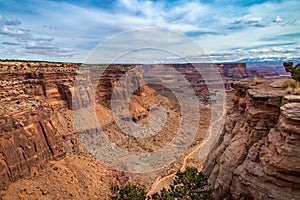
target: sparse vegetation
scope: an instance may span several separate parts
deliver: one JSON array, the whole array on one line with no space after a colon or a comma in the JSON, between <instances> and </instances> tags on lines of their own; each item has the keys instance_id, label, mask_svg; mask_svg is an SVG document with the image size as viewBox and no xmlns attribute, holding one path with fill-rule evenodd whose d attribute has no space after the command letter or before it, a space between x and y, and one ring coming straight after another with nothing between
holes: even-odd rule
<instances>
[{"instance_id":1,"label":"sparse vegetation","mask_svg":"<svg viewBox=\"0 0 300 200\"><path fill-rule=\"evenodd\" d=\"M261 84L263 82L262 79L259 78L255 76L253 79L253 82L256 84Z\"/></svg>"},{"instance_id":2,"label":"sparse vegetation","mask_svg":"<svg viewBox=\"0 0 300 200\"><path fill-rule=\"evenodd\" d=\"M146 193L144 189L144 188L134 185L130 184L128 185L127 185L119 191L117 195L110 198L113 200L145 200L147 197Z\"/></svg>"},{"instance_id":3,"label":"sparse vegetation","mask_svg":"<svg viewBox=\"0 0 300 200\"><path fill-rule=\"evenodd\" d=\"M282 81L281 87L284 88L290 88L288 87L292 88L296 88L296 81L292 79L284 79L286 80Z\"/></svg>"},{"instance_id":4,"label":"sparse vegetation","mask_svg":"<svg viewBox=\"0 0 300 200\"><path fill-rule=\"evenodd\" d=\"M291 74L292 79L287 79L282 82L282 86L283 88L287 88L287 93L296 95L300 95L300 64L297 64L294 66L293 62L284 62L283 65L285 68L286 72L290 72Z\"/></svg>"},{"instance_id":5,"label":"sparse vegetation","mask_svg":"<svg viewBox=\"0 0 300 200\"><path fill-rule=\"evenodd\" d=\"M134 199L138 200L141 199L145 200L146 199L151 200L149 199L156 200L172 200L176 199L181 200L179 199L190 200L212 200L213 198L212 194L212 190L208 188L208 181L206 177L194 167L187 167L185 171L183 172L178 171L172 185L171 184L169 189L164 188L158 193L156 193L151 196L145 196L145 189L141 188L134 185L127 185L122 189L121 189L117 195L112 197L113 200Z\"/></svg>"},{"instance_id":6,"label":"sparse vegetation","mask_svg":"<svg viewBox=\"0 0 300 200\"><path fill-rule=\"evenodd\" d=\"M300 82L297 81L292 79L287 79L283 81L281 86L282 88L286 88L287 93L290 94L300 95Z\"/></svg>"},{"instance_id":7,"label":"sparse vegetation","mask_svg":"<svg viewBox=\"0 0 300 200\"><path fill-rule=\"evenodd\" d=\"M293 88L291 87L287 87L287 89L286 90L288 94L292 94L293 90Z\"/></svg>"},{"instance_id":8,"label":"sparse vegetation","mask_svg":"<svg viewBox=\"0 0 300 200\"><path fill-rule=\"evenodd\" d=\"M294 94L296 95L300 95L300 85L299 83L298 88L297 86L294 90Z\"/></svg>"},{"instance_id":9,"label":"sparse vegetation","mask_svg":"<svg viewBox=\"0 0 300 200\"><path fill-rule=\"evenodd\" d=\"M296 81L300 82L300 64L298 64L294 66L292 65L294 65L293 62L284 62L283 65L285 68L286 72L290 72L291 74L292 79L296 80Z\"/></svg>"}]
</instances>

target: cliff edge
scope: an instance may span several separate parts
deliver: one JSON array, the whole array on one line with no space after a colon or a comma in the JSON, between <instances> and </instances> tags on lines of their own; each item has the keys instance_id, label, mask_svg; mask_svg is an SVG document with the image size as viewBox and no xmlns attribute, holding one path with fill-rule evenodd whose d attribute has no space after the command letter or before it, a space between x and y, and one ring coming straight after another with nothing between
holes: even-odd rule
<instances>
[{"instance_id":1,"label":"cliff edge","mask_svg":"<svg viewBox=\"0 0 300 200\"><path fill-rule=\"evenodd\" d=\"M300 193L300 96L289 95L280 88L271 88L268 82L261 85L252 85L248 83L238 82L231 85L236 91L232 106L228 111L224 131L214 149L210 153L203 169L204 174L209 175L209 181L214 189L214 199L300 199Z\"/></svg>"}]
</instances>

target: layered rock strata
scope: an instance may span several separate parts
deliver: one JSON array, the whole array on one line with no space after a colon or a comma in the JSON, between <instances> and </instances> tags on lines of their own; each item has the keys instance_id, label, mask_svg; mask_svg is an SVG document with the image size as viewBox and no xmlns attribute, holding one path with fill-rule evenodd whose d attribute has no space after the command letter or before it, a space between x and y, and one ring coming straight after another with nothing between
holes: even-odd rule
<instances>
[{"instance_id":1,"label":"layered rock strata","mask_svg":"<svg viewBox=\"0 0 300 200\"><path fill-rule=\"evenodd\" d=\"M45 165L48 160L59 159L63 158L65 154L63 143L63 139L72 133L72 127L70 115L67 114L70 107L71 98L70 87L72 86L77 65L72 64L33 62L1 62L1 69L0 92L0 165L0 189L5 188L9 182L13 182L21 178L32 176Z\"/></svg>"},{"instance_id":2,"label":"layered rock strata","mask_svg":"<svg viewBox=\"0 0 300 200\"><path fill-rule=\"evenodd\" d=\"M209 176L209 180L214 189L215 199L300 199L300 100L299 96L288 95L281 89L277 89L271 88L264 84L260 86L249 86L249 83L236 83L232 85L236 90L236 94L233 100L233 105L228 111L224 131L213 151L209 155L203 170L204 173Z\"/></svg>"},{"instance_id":3,"label":"layered rock strata","mask_svg":"<svg viewBox=\"0 0 300 200\"><path fill-rule=\"evenodd\" d=\"M112 91L118 81L128 70L132 69L136 66L141 66L144 71L148 67L157 69L157 74L159 74L161 69L168 66L178 70L186 78L191 82L196 94L202 97L207 94L207 88L199 73L189 64L149 65L114 65L108 68L104 65L92 66L94 65L82 66L80 64L68 63L58 63L26 61L0 61L0 68L0 178L0 189L4 188L10 183L22 178L32 176L50 160L63 158L66 151L81 153L85 153L80 147L80 141L74 136L76 132L74 128L72 112L78 108L93 103L104 107L109 110ZM141 88L134 93L133 104L131 115L132 120L138 121L148 117L148 108L153 104L157 103L154 97L156 95L154 91L149 88L144 93ZM225 64L218 67L223 77L226 77L238 79L247 77L252 78L257 74L253 71L248 71L244 65L234 64ZM82 83L80 90L82 93L79 99L74 99L74 83ZM141 79L138 71L132 80L131 85L133 86L139 83ZM151 99L144 105L140 98L141 94L147 94ZM216 84L215 77L211 77L206 81ZM91 93L91 88L96 85L95 93ZM84 77L84 74L88 75L78 82L78 77ZM124 91L119 91L120 94L129 95ZM103 69L99 78L99 67ZM95 102L90 101L95 94ZM204 66L202 70L208 70ZM98 72L93 74L93 70ZM225 87L230 87L227 83Z\"/></svg>"}]
</instances>

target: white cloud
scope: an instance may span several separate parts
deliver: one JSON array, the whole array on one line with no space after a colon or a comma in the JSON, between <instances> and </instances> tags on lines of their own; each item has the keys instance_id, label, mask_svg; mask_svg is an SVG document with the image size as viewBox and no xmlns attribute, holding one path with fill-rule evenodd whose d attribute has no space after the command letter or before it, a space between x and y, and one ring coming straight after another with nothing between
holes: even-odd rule
<instances>
[{"instance_id":1,"label":"white cloud","mask_svg":"<svg viewBox=\"0 0 300 200\"><path fill-rule=\"evenodd\" d=\"M20 56L24 55L24 53L22 49L15 47L17 48L8 47L10 48L6 48L3 50L3 54L7 56Z\"/></svg>"},{"instance_id":2,"label":"white cloud","mask_svg":"<svg viewBox=\"0 0 300 200\"><path fill-rule=\"evenodd\" d=\"M17 20L6 20L5 23L5 25L10 26L16 26L21 24L21 21Z\"/></svg>"},{"instance_id":3,"label":"white cloud","mask_svg":"<svg viewBox=\"0 0 300 200\"><path fill-rule=\"evenodd\" d=\"M238 18L232 23L234 24L244 26L250 26L263 27L267 25L264 23L263 23L262 17L254 17L249 14L248 14Z\"/></svg>"},{"instance_id":4,"label":"white cloud","mask_svg":"<svg viewBox=\"0 0 300 200\"><path fill-rule=\"evenodd\" d=\"M300 55L300 50L297 45L293 45L291 46L267 47L262 48L244 49L225 50L216 52L209 52L201 54L198 55L193 58L195 61L200 60L205 60L213 62L226 62L237 61L245 59L260 59L264 60L281 59L289 59L298 58L297 55Z\"/></svg>"},{"instance_id":5,"label":"white cloud","mask_svg":"<svg viewBox=\"0 0 300 200\"><path fill-rule=\"evenodd\" d=\"M70 48L59 47L60 44L54 43L54 37L40 36L36 36L30 32L32 31L16 27L22 23L18 20L6 20L1 14L2 20L4 23L0 24L0 37L5 41L0 44L4 45L2 53L7 56L12 56L15 58L21 56L29 54L33 55L32 54L40 56L55 57L66 58L70 58L75 55L74 49Z\"/></svg>"},{"instance_id":6,"label":"white cloud","mask_svg":"<svg viewBox=\"0 0 300 200\"><path fill-rule=\"evenodd\" d=\"M0 34L11 36L24 36L28 34L28 33L20 29L16 28L10 28L6 26L3 26L0 30Z\"/></svg>"},{"instance_id":7,"label":"white cloud","mask_svg":"<svg viewBox=\"0 0 300 200\"><path fill-rule=\"evenodd\" d=\"M283 21L281 17L279 16L278 16L272 21L275 22L282 22Z\"/></svg>"},{"instance_id":8,"label":"white cloud","mask_svg":"<svg viewBox=\"0 0 300 200\"><path fill-rule=\"evenodd\" d=\"M246 7L242 7L232 4L209 4L198 1L179 1L174 5L168 5L161 1L120 0L108 9L97 7L82 7L69 3L64 2L42 1L38 3L32 0L31 9L36 12L29 13L20 13L19 19L22 19L22 27L30 30L30 36L14 36L20 40L25 44L29 42L37 42L37 45L71 49L75 51L73 59L80 62L97 43L103 41L108 37L121 32L134 29L148 27L156 27L168 29L188 34L208 51L222 52L234 48L246 48L251 49L252 47L265 45L268 47L273 44L275 46L282 43L300 43L296 37L276 38L280 34L285 34L287 35L299 32L299 21L297 15L300 4L299 0L294 0L275 2L267 2ZM17 34L26 31L22 29L14 27L14 29L4 31L8 37L8 32ZM271 40L261 40L266 38Z\"/></svg>"},{"instance_id":9,"label":"white cloud","mask_svg":"<svg viewBox=\"0 0 300 200\"><path fill-rule=\"evenodd\" d=\"M262 18L260 17L252 17L252 16L248 14L249 15L244 15L244 16L239 18L235 20L235 23L240 24L240 23L244 24L248 24L257 23L261 22Z\"/></svg>"},{"instance_id":10,"label":"white cloud","mask_svg":"<svg viewBox=\"0 0 300 200\"><path fill-rule=\"evenodd\" d=\"M36 43L32 42L30 42L25 48L25 53L28 53L42 55L46 55L52 57L70 57L74 56L75 53L73 49L69 48L63 48L51 45L40 45Z\"/></svg>"}]
</instances>

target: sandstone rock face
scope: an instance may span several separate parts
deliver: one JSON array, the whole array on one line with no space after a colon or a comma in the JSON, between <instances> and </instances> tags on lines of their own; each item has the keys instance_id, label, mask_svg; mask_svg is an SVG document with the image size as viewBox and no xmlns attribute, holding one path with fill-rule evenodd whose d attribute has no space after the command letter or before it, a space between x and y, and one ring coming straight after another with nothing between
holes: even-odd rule
<instances>
[{"instance_id":1,"label":"sandstone rock face","mask_svg":"<svg viewBox=\"0 0 300 200\"><path fill-rule=\"evenodd\" d=\"M72 96L69 90L73 82L77 64L48 63L38 62L0 62L0 69L1 78L0 83L0 190L7 187L8 183L13 182L21 178L32 176L45 165L48 160L59 159L63 158L65 154L63 143L63 138L73 133L70 118L66 112L69 109Z\"/></svg>"},{"instance_id":2,"label":"sandstone rock face","mask_svg":"<svg viewBox=\"0 0 300 200\"><path fill-rule=\"evenodd\" d=\"M290 95L286 96L282 90L267 88L263 89L236 82L233 86L236 90L236 94L233 100L233 107L229 109L223 133L215 147L209 155L203 170L204 174L209 175L209 180L214 189L215 199L300 199L300 139L300 106L299 97Z\"/></svg>"},{"instance_id":3,"label":"sandstone rock face","mask_svg":"<svg viewBox=\"0 0 300 200\"><path fill-rule=\"evenodd\" d=\"M54 159L60 159L64 157L66 151L81 154L88 154L82 150L78 137L74 136L76 132L74 128L72 111L78 108L95 103L104 107L110 109L109 99L111 99L112 89L123 75L131 69L137 66L147 71L147 67L156 69L157 75L161 75L161 69L169 66L179 71L190 82L196 93L200 97L206 96L207 92L206 83L202 80L201 76L191 64L149 65L115 65L106 69L105 65L100 66L103 70L94 70L92 65L86 67L82 66L83 70L78 70L81 64L66 63L32 62L22 61L0 61L0 178L0 190L4 188L10 183L22 178L32 176L37 171L42 168L47 161ZM146 118L148 114L147 108L151 105L155 104L155 91L148 88L146 93L143 93L143 87L134 92L135 98L133 98L134 105L131 109L131 118L136 121ZM248 70L244 65L234 64L225 64L218 67L221 73L222 77L234 79L251 78L256 75L255 71ZM138 71L132 75L131 81L126 87L133 87L142 81L140 76L140 72ZM81 87L77 88L80 93L80 99L74 99L74 83L81 83ZM153 99L148 101L146 107L139 97L141 94L146 94ZM202 67L205 73L216 66L209 64L209 70L205 65L197 64L198 67ZM209 77L208 82L216 85L220 83L216 81L216 77ZM118 93L128 96L127 92L122 90ZM229 89L229 84L225 81L226 88ZM91 92L92 87L96 87L95 92ZM94 102L90 101L95 94ZM76 82L78 77L83 79ZM286 115L290 115L287 110ZM101 71L101 77L98 76Z\"/></svg>"},{"instance_id":4,"label":"sandstone rock face","mask_svg":"<svg viewBox=\"0 0 300 200\"><path fill-rule=\"evenodd\" d=\"M65 152L62 147L62 141L61 136L53 123L50 119L50 114L42 110L35 110L37 111L16 113L12 116L5 117L1 118L2 122L2 129L0 135L0 150L1 154L0 165L0 175L1 179L0 186L1 190L7 182L15 181L22 177L28 177L36 173L44 162L50 159L58 159L63 157Z\"/></svg>"}]
</instances>

